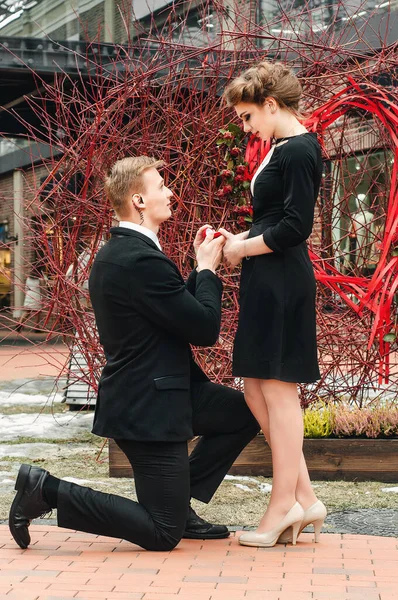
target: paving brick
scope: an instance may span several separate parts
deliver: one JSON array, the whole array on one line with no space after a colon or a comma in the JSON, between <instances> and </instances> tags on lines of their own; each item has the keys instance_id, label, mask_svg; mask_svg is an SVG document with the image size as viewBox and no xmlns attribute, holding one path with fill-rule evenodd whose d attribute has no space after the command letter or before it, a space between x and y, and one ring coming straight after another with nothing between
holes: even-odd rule
<instances>
[{"instance_id":1,"label":"paving brick","mask_svg":"<svg viewBox=\"0 0 398 600\"><path fill-rule=\"evenodd\" d=\"M4 542L0 552L0 600L14 598L20 600L74 598L80 600L95 598L101 600L265 600L398 600L398 553L395 540L380 538L353 536L324 535L320 544L313 545L311 535L301 536L297 547L281 546L269 549L247 548L239 546L236 536L213 544L199 540L184 540L175 551L158 553L145 551L129 543L100 536L76 533L49 526L37 530L35 544L25 551L11 544L5 526L0 526L0 539Z\"/></svg>"},{"instance_id":2,"label":"paving brick","mask_svg":"<svg viewBox=\"0 0 398 600\"><path fill-rule=\"evenodd\" d=\"M195 575L193 576L189 575L184 577L183 582L205 582L222 583L245 584L248 582L248 578L244 577L234 576L236 577L229 576L231 577L221 576L223 577L218 576L214 577L210 576L205 576Z\"/></svg>"},{"instance_id":3,"label":"paving brick","mask_svg":"<svg viewBox=\"0 0 398 600\"><path fill-rule=\"evenodd\" d=\"M146 593L150 592L155 593L163 593L161 592L177 594L180 589L180 585L164 585L152 586L151 584L147 583L144 584L131 582L131 584L122 584L117 581L114 587L113 592L130 592L139 593L137 592Z\"/></svg>"},{"instance_id":4,"label":"paving brick","mask_svg":"<svg viewBox=\"0 0 398 600\"><path fill-rule=\"evenodd\" d=\"M179 595L172 594L155 594L151 592L143 595L143 600L192 600L192 594L177 594ZM201 600L211 600L211 596L209 593L205 593L201 596Z\"/></svg>"},{"instance_id":5,"label":"paving brick","mask_svg":"<svg viewBox=\"0 0 398 600\"><path fill-rule=\"evenodd\" d=\"M240 600L246 598L246 592L243 590L235 590L231 589L225 590L220 589L220 590L216 588L215 590L211 592L211 600Z\"/></svg>"},{"instance_id":6,"label":"paving brick","mask_svg":"<svg viewBox=\"0 0 398 600\"><path fill-rule=\"evenodd\" d=\"M52 590L50 595L43 595L39 596L39 600L63 600L61 599L66 598L69 600L69 598L74 597L76 592L72 591L60 591Z\"/></svg>"}]
</instances>

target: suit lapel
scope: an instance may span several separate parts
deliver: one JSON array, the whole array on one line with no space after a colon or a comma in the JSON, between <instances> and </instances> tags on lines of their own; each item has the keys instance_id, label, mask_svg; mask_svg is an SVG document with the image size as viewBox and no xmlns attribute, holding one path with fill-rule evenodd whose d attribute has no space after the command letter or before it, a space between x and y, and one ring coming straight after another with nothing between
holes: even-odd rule
<instances>
[{"instance_id":1,"label":"suit lapel","mask_svg":"<svg viewBox=\"0 0 398 600\"><path fill-rule=\"evenodd\" d=\"M159 252L172 264L178 273L183 284L184 280L176 264L170 258L165 255L163 251L159 249L155 242L146 235L132 229L121 227L114 227L110 229L110 233L114 236L120 235L138 238L152 248L156 249Z\"/></svg>"}]
</instances>

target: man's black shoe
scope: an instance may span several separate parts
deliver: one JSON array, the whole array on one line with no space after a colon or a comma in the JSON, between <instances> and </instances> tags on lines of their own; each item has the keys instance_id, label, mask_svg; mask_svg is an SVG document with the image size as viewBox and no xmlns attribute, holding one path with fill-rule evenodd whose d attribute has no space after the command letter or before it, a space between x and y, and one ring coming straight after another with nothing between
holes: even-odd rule
<instances>
[{"instance_id":1,"label":"man's black shoe","mask_svg":"<svg viewBox=\"0 0 398 600\"><path fill-rule=\"evenodd\" d=\"M182 537L188 539L221 539L229 537L230 533L226 526L212 524L199 517L191 507L189 507L189 512L185 530Z\"/></svg>"},{"instance_id":2,"label":"man's black shoe","mask_svg":"<svg viewBox=\"0 0 398 600\"><path fill-rule=\"evenodd\" d=\"M49 474L48 471L38 467L32 467L26 464L21 464L15 486L17 493L12 503L9 515L9 527L12 535L17 544L24 550L30 545L30 535L28 530L31 520L40 517L49 512L51 512L51 508L45 500L43 496L43 484Z\"/></svg>"}]
</instances>

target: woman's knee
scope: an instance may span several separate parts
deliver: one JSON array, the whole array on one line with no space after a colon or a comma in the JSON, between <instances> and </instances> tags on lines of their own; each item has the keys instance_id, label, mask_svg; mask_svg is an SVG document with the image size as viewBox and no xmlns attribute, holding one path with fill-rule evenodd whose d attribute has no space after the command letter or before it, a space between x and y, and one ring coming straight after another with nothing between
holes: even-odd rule
<instances>
[{"instance_id":1,"label":"woman's knee","mask_svg":"<svg viewBox=\"0 0 398 600\"><path fill-rule=\"evenodd\" d=\"M266 404L268 410L271 410L275 407L282 409L285 405L289 405L293 402L298 402L298 395L297 384L293 383L276 380L265 380L261 382L261 388Z\"/></svg>"}]
</instances>

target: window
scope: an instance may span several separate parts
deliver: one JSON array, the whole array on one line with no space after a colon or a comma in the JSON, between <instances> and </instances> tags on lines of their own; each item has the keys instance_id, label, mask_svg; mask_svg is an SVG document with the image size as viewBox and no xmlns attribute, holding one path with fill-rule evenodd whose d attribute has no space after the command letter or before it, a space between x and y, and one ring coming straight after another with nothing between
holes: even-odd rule
<instances>
[{"instance_id":1,"label":"window","mask_svg":"<svg viewBox=\"0 0 398 600\"><path fill-rule=\"evenodd\" d=\"M364 154L348 155L338 162L332 163L331 173L334 192L332 222L332 243L337 267L342 273L358 276L371 276L376 269L380 256L386 216L388 205L388 197L393 158L391 151L380 151Z\"/></svg>"}]
</instances>

